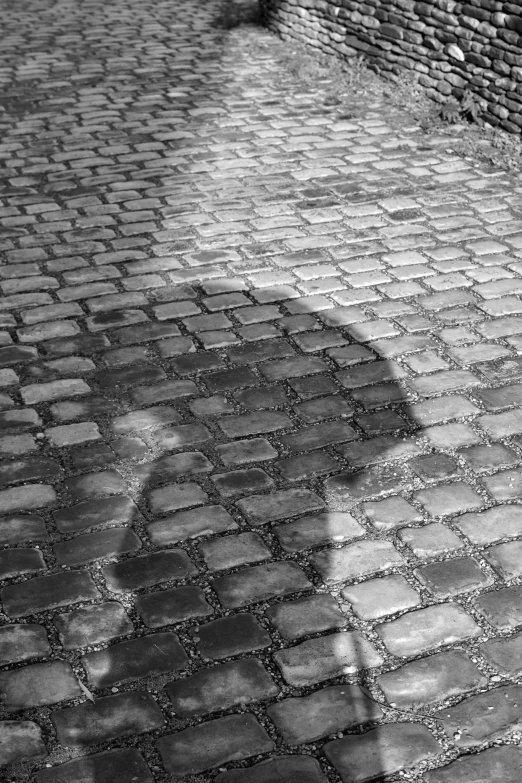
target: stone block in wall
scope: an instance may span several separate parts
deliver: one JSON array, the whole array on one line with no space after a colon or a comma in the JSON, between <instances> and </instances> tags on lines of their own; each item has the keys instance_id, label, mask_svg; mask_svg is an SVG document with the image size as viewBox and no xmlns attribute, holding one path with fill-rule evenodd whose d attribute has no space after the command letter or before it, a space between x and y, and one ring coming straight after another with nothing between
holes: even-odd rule
<instances>
[{"instance_id":1,"label":"stone block in wall","mask_svg":"<svg viewBox=\"0 0 522 783\"><path fill-rule=\"evenodd\" d=\"M493 12L491 18L490 22L496 27L505 27L507 19L507 14L502 12Z\"/></svg>"},{"instance_id":2,"label":"stone block in wall","mask_svg":"<svg viewBox=\"0 0 522 783\"><path fill-rule=\"evenodd\" d=\"M455 44L451 43L452 44L447 44L444 48L444 52L449 57L457 61L463 62L465 59L464 53L460 47Z\"/></svg>"},{"instance_id":3,"label":"stone block in wall","mask_svg":"<svg viewBox=\"0 0 522 783\"><path fill-rule=\"evenodd\" d=\"M519 34L508 29L497 29L497 36L508 43L517 46L519 41Z\"/></svg>"},{"instance_id":4,"label":"stone block in wall","mask_svg":"<svg viewBox=\"0 0 522 783\"><path fill-rule=\"evenodd\" d=\"M345 44L348 46L353 48L360 53L361 52L365 52L369 49L369 44L361 40L354 36L350 35L345 37Z\"/></svg>"},{"instance_id":5,"label":"stone block in wall","mask_svg":"<svg viewBox=\"0 0 522 783\"><path fill-rule=\"evenodd\" d=\"M452 86L445 80L442 80L437 83L437 88L440 93L445 96L449 96L452 94L453 90Z\"/></svg>"},{"instance_id":6,"label":"stone block in wall","mask_svg":"<svg viewBox=\"0 0 522 783\"><path fill-rule=\"evenodd\" d=\"M488 39L496 37L497 31L495 27L487 22L482 22L477 29L478 33Z\"/></svg>"},{"instance_id":7,"label":"stone block in wall","mask_svg":"<svg viewBox=\"0 0 522 783\"><path fill-rule=\"evenodd\" d=\"M431 18L442 24L451 27L457 26L459 20L455 15L447 13L436 8L434 8L431 14Z\"/></svg>"},{"instance_id":8,"label":"stone block in wall","mask_svg":"<svg viewBox=\"0 0 522 783\"><path fill-rule=\"evenodd\" d=\"M458 75L454 73L449 73L445 75L445 79L451 86L456 87L465 88L467 84L467 80Z\"/></svg>"},{"instance_id":9,"label":"stone block in wall","mask_svg":"<svg viewBox=\"0 0 522 783\"><path fill-rule=\"evenodd\" d=\"M520 35L522 35L522 19L520 16L520 7L518 10L518 15L511 15L506 18L505 25L508 29L514 31Z\"/></svg>"},{"instance_id":10,"label":"stone block in wall","mask_svg":"<svg viewBox=\"0 0 522 783\"><path fill-rule=\"evenodd\" d=\"M372 16L366 15L361 17L361 24L365 27L371 29L375 29L380 27L380 22Z\"/></svg>"},{"instance_id":11,"label":"stone block in wall","mask_svg":"<svg viewBox=\"0 0 522 783\"><path fill-rule=\"evenodd\" d=\"M475 32L480 25L480 21L476 18L464 15L460 15L458 19L458 24L471 30Z\"/></svg>"},{"instance_id":12,"label":"stone block in wall","mask_svg":"<svg viewBox=\"0 0 522 783\"><path fill-rule=\"evenodd\" d=\"M439 102L452 93L458 97L468 88L489 101L488 113L494 123L511 130L522 126L522 3L508 3L503 0L385 0L260 0L269 26L284 35L305 41L320 51L347 58L362 54L385 71L400 74L402 69L414 70L423 79L430 96ZM281 14L281 8L289 12Z\"/></svg>"},{"instance_id":13,"label":"stone block in wall","mask_svg":"<svg viewBox=\"0 0 522 783\"><path fill-rule=\"evenodd\" d=\"M433 10L433 5L425 2L416 2L413 9L415 13L420 17L429 17L434 9Z\"/></svg>"},{"instance_id":14,"label":"stone block in wall","mask_svg":"<svg viewBox=\"0 0 522 783\"><path fill-rule=\"evenodd\" d=\"M427 88L429 87L436 88L438 84L437 80L425 74L421 74L418 80L420 85Z\"/></svg>"},{"instance_id":15,"label":"stone block in wall","mask_svg":"<svg viewBox=\"0 0 522 783\"><path fill-rule=\"evenodd\" d=\"M411 13L415 12L415 6L418 4L413 0L395 0L394 5L399 9L406 12Z\"/></svg>"},{"instance_id":16,"label":"stone block in wall","mask_svg":"<svg viewBox=\"0 0 522 783\"><path fill-rule=\"evenodd\" d=\"M466 61L475 65L482 68L487 68L491 67L491 60L479 54L471 52L466 55Z\"/></svg>"},{"instance_id":17,"label":"stone block in wall","mask_svg":"<svg viewBox=\"0 0 522 783\"><path fill-rule=\"evenodd\" d=\"M489 21L491 18L491 12L475 5L466 4L461 8L461 13L481 20Z\"/></svg>"},{"instance_id":18,"label":"stone block in wall","mask_svg":"<svg viewBox=\"0 0 522 783\"><path fill-rule=\"evenodd\" d=\"M386 23L380 25L380 34L386 36L397 39L402 40L404 37L404 33L400 28L395 25Z\"/></svg>"},{"instance_id":19,"label":"stone block in wall","mask_svg":"<svg viewBox=\"0 0 522 783\"><path fill-rule=\"evenodd\" d=\"M435 51L439 51L443 50L443 44L435 38L427 35L424 39L424 44L426 47Z\"/></svg>"},{"instance_id":20,"label":"stone block in wall","mask_svg":"<svg viewBox=\"0 0 522 783\"><path fill-rule=\"evenodd\" d=\"M510 66L506 64L503 60L495 59L492 64L492 67L494 71L502 76L509 76L511 72Z\"/></svg>"},{"instance_id":21,"label":"stone block in wall","mask_svg":"<svg viewBox=\"0 0 522 783\"><path fill-rule=\"evenodd\" d=\"M409 30L404 30L404 40L416 46L421 46L423 42L423 37L418 33L412 32Z\"/></svg>"}]
</instances>

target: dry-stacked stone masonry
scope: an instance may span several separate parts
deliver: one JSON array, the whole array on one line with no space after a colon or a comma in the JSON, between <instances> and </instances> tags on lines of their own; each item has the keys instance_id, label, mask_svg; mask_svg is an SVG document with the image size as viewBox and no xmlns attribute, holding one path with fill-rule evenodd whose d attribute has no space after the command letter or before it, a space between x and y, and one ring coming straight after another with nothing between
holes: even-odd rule
<instances>
[{"instance_id":1,"label":"dry-stacked stone masonry","mask_svg":"<svg viewBox=\"0 0 522 783\"><path fill-rule=\"evenodd\" d=\"M459 98L467 88L487 101L487 110L483 116L490 123L519 134L522 122L522 4L489 0L472 0L468 4L449 0L430 0L426 3L410 0L283 0L261 0L265 23L284 38L294 38L312 45L325 53L345 57L363 54L385 71L397 73L404 69L417 72L420 82L436 100L443 100L452 94Z\"/></svg>"}]
</instances>

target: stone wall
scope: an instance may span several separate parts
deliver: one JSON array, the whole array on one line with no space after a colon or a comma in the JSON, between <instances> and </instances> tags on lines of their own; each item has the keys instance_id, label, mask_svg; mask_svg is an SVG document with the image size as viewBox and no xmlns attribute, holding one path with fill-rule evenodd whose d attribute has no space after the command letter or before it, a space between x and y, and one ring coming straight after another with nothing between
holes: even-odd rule
<instances>
[{"instance_id":1,"label":"stone wall","mask_svg":"<svg viewBox=\"0 0 522 783\"><path fill-rule=\"evenodd\" d=\"M449 0L428 0L422 3L411 0L260 0L264 22L270 29L286 39L293 38L312 45L325 53L349 58L362 54L384 71L397 74L406 69L417 73L419 81L434 99L441 101L452 95L459 99L467 88L488 103L484 119L509 131L520 133L522 122L522 2L516 3L493 0L470 0L466 3Z\"/></svg>"}]
</instances>

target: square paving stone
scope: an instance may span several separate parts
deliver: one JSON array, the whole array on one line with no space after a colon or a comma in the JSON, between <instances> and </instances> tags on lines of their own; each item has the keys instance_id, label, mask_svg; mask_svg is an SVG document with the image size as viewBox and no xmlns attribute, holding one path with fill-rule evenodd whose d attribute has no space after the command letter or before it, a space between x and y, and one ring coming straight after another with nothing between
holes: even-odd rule
<instances>
[{"instance_id":1,"label":"square paving stone","mask_svg":"<svg viewBox=\"0 0 522 783\"><path fill-rule=\"evenodd\" d=\"M486 587L493 584L494 579L484 572L475 558L469 557L462 557L434 563L422 567L415 570L416 577L436 596L440 598L446 598L463 593L472 591L480 587Z\"/></svg>"},{"instance_id":2,"label":"square paving stone","mask_svg":"<svg viewBox=\"0 0 522 783\"><path fill-rule=\"evenodd\" d=\"M444 721L445 732L454 737L454 742L458 748L469 748L499 738L514 731L519 731L521 726L520 701L522 694L522 685L509 685L472 696L447 709L437 712L436 716ZM458 731L459 737L454 736Z\"/></svg>"},{"instance_id":3,"label":"square paving stone","mask_svg":"<svg viewBox=\"0 0 522 783\"><path fill-rule=\"evenodd\" d=\"M48 458L44 459L27 457L26 459L14 460L7 462L0 462L0 486L3 487L20 482L29 482L43 480L52 480L60 476L62 471L59 463Z\"/></svg>"},{"instance_id":4,"label":"square paving stone","mask_svg":"<svg viewBox=\"0 0 522 783\"><path fill-rule=\"evenodd\" d=\"M141 754L134 748L119 748L91 755L84 756L62 764L40 770L36 775L37 783L90 783L150 783L154 783L153 777Z\"/></svg>"},{"instance_id":5,"label":"square paving stone","mask_svg":"<svg viewBox=\"0 0 522 783\"><path fill-rule=\"evenodd\" d=\"M6 586L0 591L0 596L5 613L11 618L27 616L39 612L88 600L96 599L100 595L92 578L86 571L68 571L63 573L29 579L24 582Z\"/></svg>"},{"instance_id":6,"label":"square paving stone","mask_svg":"<svg viewBox=\"0 0 522 783\"><path fill-rule=\"evenodd\" d=\"M200 544L200 549L208 568L212 571L224 570L238 566L261 561L271 558L272 554L259 535L253 531L211 540Z\"/></svg>"},{"instance_id":7,"label":"square paving stone","mask_svg":"<svg viewBox=\"0 0 522 783\"><path fill-rule=\"evenodd\" d=\"M326 376L321 375L305 378L294 378L288 382L290 386L304 401L315 397L319 397L330 394L334 394L338 391L338 387L332 379Z\"/></svg>"},{"instance_id":8,"label":"square paving stone","mask_svg":"<svg viewBox=\"0 0 522 783\"><path fill-rule=\"evenodd\" d=\"M173 580L182 579L196 574L197 570L187 554L182 549L173 549L131 558L124 561L106 566L102 569L102 573L107 583L108 588L113 592L127 592Z\"/></svg>"},{"instance_id":9,"label":"square paving stone","mask_svg":"<svg viewBox=\"0 0 522 783\"><path fill-rule=\"evenodd\" d=\"M461 533L468 537L472 542L479 545L490 544L504 538L514 538L522 535L522 507L518 505L502 505L477 513L467 513L454 520L455 525Z\"/></svg>"},{"instance_id":10,"label":"square paving stone","mask_svg":"<svg viewBox=\"0 0 522 783\"><path fill-rule=\"evenodd\" d=\"M33 541L49 541L49 535L43 518L37 515L21 514L16 514L0 518L0 546L18 544Z\"/></svg>"},{"instance_id":11,"label":"square paving stone","mask_svg":"<svg viewBox=\"0 0 522 783\"><path fill-rule=\"evenodd\" d=\"M153 514L162 514L172 511L180 510L191 506L202 505L208 502L208 495L201 489L199 485L192 482L187 482L179 484L172 484L156 489L149 491L146 495L148 504L150 509Z\"/></svg>"},{"instance_id":12,"label":"square paving stone","mask_svg":"<svg viewBox=\"0 0 522 783\"><path fill-rule=\"evenodd\" d=\"M106 603L80 609L72 612L54 616L53 622L58 632L61 644L67 649L73 649L99 643L132 633L134 631L134 627L122 605L116 602L106 602Z\"/></svg>"},{"instance_id":13,"label":"square paving stone","mask_svg":"<svg viewBox=\"0 0 522 783\"><path fill-rule=\"evenodd\" d=\"M218 394L208 397L203 397L192 400L189 404L190 411L197 417L222 416L220 415L234 413L234 406L223 396Z\"/></svg>"},{"instance_id":14,"label":"square paving stone","mask_svg":"<svg viewBox=\"0 0 522 783\"><path fill-rule=\"evenodd\" d=\"M497 501L514 500L522 497L522 468L501 471L491 476L486 476L482 478L482 482L489 494Z\"/></svg>"},{"instance_id":15,"label":"square paving stone","mask_svg":"<svg viewBox=\"0 0 522 783\"><path fill-rule=\"evenodd\" d=\"M441 523L432 523L422 527L416 528L404 528L400 530L398 534L403 543L407 544L418 557L423 559L458 550L462 548L464 544L454 532L448 527Z\"/></svg>"},{"instance_id":16,"label":"square paving stone","mask_svg":"<svg viewBox=\"0 0 522 783\"><path fill-rule=\"evenodd\" d=\"M0 724L0 768L22 761L33 760L47 756L47 750L43 741L40 727L32 721L11 721L3 720Z\"/></svg>"},{"instance_id":17,"label":"square paving stone","mask_svg":"<svg viewBox=\"0 0 522 783\"><path fill-rule=\"evenodd\" d=\"M393 704L401 708L414 709L455 696L459 696L480 687L486 687L489 681L472 662L466 653L460 650L439 653L408 663L393 671L380 675L377 680L389 704Z\"/></svg>"},{"instance_id":18,"label":"square paving stone","mask_svg":"<svg viewBox=\"0 0 522 783\"><path fill-rule=\"evenodd\" d=\"M155 431L154 436L160 451L169 451L186 447L190 447L210 440L212 436L208 429L202 424L198 422L193 424L188 424L157 430Z\"/></svg>"},{"instance_id":19,"label":"square paving stone","mask_svg":"<svg viewBox=\"0 0 522 783\"><path fill-rule=\"evenodd\" d=\"M269 382L274 382L322 373L329 370L328 366L322 359L314 357L306 357L296 356L298 357L283 360L266 362L259 365L259 370L264 377Z\"/></svg>"},{"instance_id":20,"label":"square paving stone","mask_svg":"<svg viewBox=\"0 0 522 783\"><path fill-rule=\"evenodd\" d=\"M11 624L0 628L0 666L15 663L39 657L47 657L51 650L48 639L47 632L43 626L35 624Z\"/></svg>"},{"instance_id":21,"label":"square paving stone","mask_svg":"<svg viewBox=\"0 0 522 783\"><path fill-rule=\"evenodd\" d=\"M339 395L335 395L307 401L294 405L293 408L299 417L307 424L313 424L331 418L347 418L352 416L354 412L354 407L343 397Z\"/></svg>"},{"instance_id":22,"label":"square paving stone","mask_svg":"<svg viewBox=\"0 0 522 783\"><path fill-rule=\"evenodd\" d=\"M261 491L272 488L274 483L268 474L260 468L251 468L249 469L232 471L228 473L214 474L212 477L218 491L223 497L231 497L235 495Z\"/></svg>"},{"instance_id":23,"label":"square paving stone","mask_svg":"<svg viewBox=\"0 0 522 783\"><path fill-rule=\"evenodd\" d=\"M279 407L288 404L288 399L283 385L275 385L270 387L246 389L234 393L234 397L238 402L249 410L254 410Z\"/></svg>"},{"instance_id":24,"label":"square paving stone","mask_svg":"<svg viewBox=\"0 0 522 783\"><path fill-rule=\"evenodd\" d=\"M288 552L299 552L317 546L325 545L331 543L343 543L360 537L366 534L365 530L349 512L336 512L332 511L304 518L281 525L276 526L274 531L283 549Z\"/></svg>"},{"instance_id":25,"label":"square paving stone","mask_svg":"<svg viewBox=\"0 0 522 783\"><path fill-rule=\"evenodd\" d=\"M291 756L279 756L268 759L248 768L231 770L217 774L216 783L328 783L317 761L313 757L302 755L293 755Z\"/></svg>"},{"instance_id":26,"label":"square paving stone","mask_svg":"<svg viewBox=\"0 0 522 783\"><path fill-rule=\"evenodd\" d=\"M211 393L235 390L244 387L255 386L259 384L259 380L255 374L247 367L238 367L221 371L203 376L203 380Z\"/></svg>"},{"instance_id":27,"label":"square paving stone","mask_svg":"<svg viewBox=\"0 0 522 783\"><path fill-rule=\"evenodd\" d=\"M228 575L216 578L210 584L217 594L222 605L227 609L240 607L278 596L283 596L311 588L312 584L298 565L292 562L283 561L253 567Z\"/></svg>"},{"instance_id":28,"label":"square paving stone","mask_svg":"<svg viewBox=\"0 0 522 783\"><path fill-rule=\"evenodd\" d=\"M340 463L335 460L326 452L316 451L279 461L276 466L283 478L289 481L299 481L308 480L318 476L329 474L338 471L341 467Z\"/></svg>"},{"instance_id":29,"label":"square paving stone","mask_svg":"<svg viewBox=\"0 0 522 783\"><path fill-rule=\"evenodd\" d=\"M522 585L517 585L490 592L480 596L474 600L474 605L478 612L495 628L499 630L509 630L518 625L522 624Z\"/></svg>"},{"instance_id":30,"label":"square paving stone","mask_svg":"<svg viewBox=\"0 0 522 783\"><path fill-rule=\"evenodd\" d=\"M425 759L438 755L443 750L426 727L415 723L397 723L380 726L364 734L353 736L347 736L326 744L324 748L326 756L340 774L344 783L368 783L412 767Z\"/></svg>"},{"instance_id":31,"label":"square paving stone","mask_svg":"<svg viewBox=\"0 0 522 783\"><path fill-rule=\"evenodd\" d=\"M273 492L268 496L253 496L238 501L236 505L245 516L249 524L257 526L288 517L292 517L302 514L322 510L325 505L324 501L315 493L309 490L299 488L288 490L278 490Z\"/></svg>"},{"instance_id":32,"label":"square paving stone","mask_svg":"<svg viewBox=\"0 0 522 783\"><path fill-rule=\"evenodd\" d=\"M496 639L492 639L480 645L479 650L489 663L494 667L502 674L509 677L519 674L522 670L522 632L511 637Z\"/></svg>"},{"instance_id":33,"label":"square paving stone","mask_svg":"<svg viewBox=\"0 0 522 783\"><path fill-rule=\"evenodd\" d=\"M260 661L256 659L243 659L201 670L194 675L168 684L165 689L171 701L176 715L186 718L228 709L232 707L277 696L280 690Z\"/></svg>"},{"instance_id":34,"label":"square paving stone","mask_svg":"<svg viewBox=\"0 0 522 783\"><path fill-rule=\"evenodd\" d=\"M238 526L233 519L223 507L214 505L201 507L187 511L183 511L151 523L147 527L147 532L151 541L154 546L165 546L196 537L235 530Z\"/></svg>"},{"instance_id":35,"label":"square paving stone","mask_svg":"<svg viewBox=\"0 0 522 783\"><path fill-rule=\"evenodd\" d=\"M431 770L425 773L426 783L490 783L494 781L498 783L516 783L520 778L520 771L522 764L522 748L511 745L500 747L493 747L476 754L464 756L439 769Z\"/></svg>"},{"instance_id":36,"label":"square paving stone","mask_svg":"<svg viewBox=\"0 0 522 783\"><path fill-rule=\"evenodd\" d=\"M312 449L317 449L351 440L356 440L359 436L352 426L345 422L337 420L338 421L326 422L305 428L301 428L297 433L286 435L281 438L281 442L291 451L308 451Z\"/></svg>"},{"instance_id":37,"label":"square paving stone","mask_svg":"<svg viewBox=\"0 0 522 783\"><path fill-rule=\"evenodd\" d=\"M53 551L58 565L78 565L100 559L136 552L142 547L141 541L129 527L118 527L78 536L70 540L54 544Z\"/></svg>"},{"instance_id":38,"label":"square paving stone","mask_svg":"<svg viewBox=\"0 0 522 783\"><path fill-rule=\"evenodd\" d=\"M88 653L81 658L90 683L97 687L102 688L121 682L145 677L170 671L181 670L188 667L188 659L175 633L157 633L118 643L100 651Z\"/></svg>"},{"instance_id":39,"label":"square paving stone","mask_svg":"<svg viewBox=\"0 0 522 783\"><path fill-rule=\"evenodd\" d=\"M91 497L101 497L107 495L116 495L126 492L127 486L121 475L114 470L107 470L73 477L65 480L64 485L68 491L72 498L73 502L82 501Z\"/></svg>"},{"instance_id":40,"label":"square paving stone","mask_svg":"<svg viewBox=\"0 0 522 783\"><path fill-rule=\"evenodd\" d=\"M123 495L117 495L111 497L90 500L53 512L55 523L60 532L65 533L79 532L86 529L104 524L111 525L130 523L141 518L139 510L130 497Z\"/></svg>"},{"instance_id":41,"label":"square paving stone","mask_svg":"<svg viewBox=\"0 0 522 783\"><path fill-rule=\"evenodd\" d=\"M42 553L39 549L21 548L0 551L0 580L1 580L28 573L45 570L46 566Z\"/></svg>"},{"instance_id":42,"label":"square paving stone","mask_svg":"<svg viewBox=\"0 0 522 783\"><path fill-rule=\"evenodd\" d=\"M485 550L484 556L490 564L500 575L506 581L517 577L522 576L522 541L513 541L508 543L500 544Z\"/></svg>"},{"instance_id":43,"label":"square paving stone","mask_svg":"<svg viewBox=\"0 0 522 783\"><path fill-rule=\"evenodd\" d=\"M56 730L59 743L66 747L85 747L121 737L139 734L163 727L165 720L161 711L151 695L143 691L133 691L97 699L95 703L86 702L81 705L55 711L50 715Z\"/></svg>"},{"instance_id":44,"label":"square paving stone","mask_svg":"<svg viewBox=\"0 0 522 783\"><path fill-rule=\"evenodd\" d=\"M401 566L405 560L390 542L382 540L366 540L357 542L338 548L326 549L310 556L310 561L313 566L320 574L324 582L328 584L354 579L396 566Z\"/></svg>"},{"instance_id":45,"label":"square paving stone","mask_svg":"<svg viewBox=\"0 0 522 783\"><path fill-rule=\"evenodd\" d=\"M397 575L392 575L380 578L373 579L344 588L341 593L342 597L351 603L353 610L358 617L364 620L378 619L402 610L412 608L420 604L421 599L418 593L412 588L404 577Z\"/></svg>"},{"instance_id":46,"label":"square paving stone","mask_svg":"<svg viewBox=\"0 0 522 783\"><path fill-rule=\"evenodd\" d=\"M183 777L223 765L229 761L239 760L274 750L274 744L254 716L248 713L238 714L210 721L174 734L164 736L157 740L157 745L164 764L169 774Z\"/></svg>"},{"instance_id":47,"label":"square paving stone","mask_svg":"<svg viewBox=\"0 0 522 783\"><path fill-rule=\"evenodd\" d=\"M294 647L276 652L273 657L285 681L290 685L298 687L311 685L343 675L355 673L362 669L372 668L383 664L383 658L365 638L358 632L341 632L305 641Z\"/></svg>"},{"instance_id":48,"label":"square paving stone","mask_svg":"<svg viewBox=\"0 0 522 783\"><path fill-rule=\"evenodd\" d=\"M424 455L414 459L410 462L410 466L415 473L422 479L426 481L447 479L455 477L462 474L462 470L453 459L444 454L439 453Z\"/></svg>"},{"instance_id":49,"label":"square paving stone","mask_svg":"<svg viewBox=\"0 0 522 783\"><path fill-rule=\"evenodd\" d=\"M471 616L466 613L458 604L446 603L412 611L394 620L378 625L376 629L390 653L397 656L412 656L434 649L443 645L462 641L480 636L482 632L480 627Z\"/></svg>"},{"instance_id":50,"label":"square paving stone","mask_svg":"<svg viewBox=\"0 0 522 783\"><path fill-rule=\"evenodd\" d=\"M392 465L379 466L359 470L353 473L342 473L332 478L327 479L324 484L326 494L332 504L341 504L350 503L355 499L369 498L392 492L401 492L409 481L402 466Z\"/></svg>"},{"instance_id":51,"label":"square paving stone","mask_svg":"<svg viewBox=\"0 0 522 783\"><path fill-rule=\"evenodd\" d=\"M345 627L349 622L340 611L334 598L327 594L320 594L311 596L293 601L286 601L273 605L266 610L265 614L272 624L284 638L292 640L310 634L332 629Z\"/></svg>"},{"instance_id":52,"label":"square paving stone","mask_svg":"<svg viewBox=\"0 0 522 783\"><path fill-rule=\"evenodd\" d=\"M270 460L277 457L278 453L266 439L262 438L251 438L246 440L242 440L232 443L216 446L216 451L224 464L228 466L231 465Z\"/></svg>"},{"instance_id":53,"label":"square paving stone","mask_svg":"<svg viewBox=\"0 0 522 783\"><path fill-rule=\"evenodd\" d=\"M54 704L66 700L76 698L81 695L81 690L76 677L70 665L63 661L55 661L47 663L37 663L14 670L0 673L0 703L6 712L20 711L25 709Z\"/></svg>"},{"instance_id":54,"label":"square paving stone","mask_svg":"<svg viewBox=\"0 0 522 783\"><path fill-rule=\"evenodd\" d=\"M425 509L431 516L441 516L460 513L466 511L471 511L481 508L484 504L483 498L470 486L464 482L455 482L452 484L430 488L418 491L414 493L415 498Z\"/></svg>"},{"instance_id":55,"label":"square paving stone","mask_svg":"<svg viewBox=\"0 0 522 783\"><path fill-rule=\"evenodd\" d=\"M116 461L116 456L112 450L107 444L101 442L99 443L94 443L88 446L71 449L70 454L74 468L78 470L86 470L112 463Z\"/></svg>"},{"instance_id":56,"label":"square paving stone","mask_svg":"<svg viewBox=\"0 0 522 783\"><path fill-rule=\"evenodd\" d=\"M360 415L356 417L356 423L367 434L371 436L392 432L396 432L410 427L407 421L392 410L386 410L373 413Z\"/></svg>"},{"instance_id":57,"label":"square paving stone","mask_svg":"<svg viewBox=\"0 0 522 783\"><path fill-rule=\"evenodd\" d=\"M479 445L462 449L460 453L471 469L478 473L501 467L508 467L519 461L519 457L513 450L501 443L491 443L493 444Z\"/></svg>"},{"instance_id":58,"label":"square paving stone","mask_svg":"<svg viewBox=\"0 0 522 783\"><path fill-rule=\"evenodd\" d=\"M285 699L267 708L267 715L281 734L284 741L291 745L298 745L315 741L327 735L379 719L384 713L359 686L344 684L325 688L307 697Z\"/></svg>"},{"instance_id":59,"label":"square paving stone","mask_svg":"<svg viewBox=\"0 0 522 783\"><path fill-rule=\"evenodd\" d=\"M293 356L295 352L286 339L276 339L274 340L269 340L253 345L244 345L232 348L227 351L229 361L234 364L252 364L271 359L279 359L284 357ZM288 375L283 374L281 379L286 380Z\"/></svg>"},{"instance_id":60,"label":"square paving stone","mask_svg":"<svg viewBox=\"0 0 522 783\"><path fill-rule=\"evenodd\" d=\"M207 623L196 630L192 634L197 642L200 653L204 660L218 660L269 647L272 643L271 637L252 614L237 614Z\"/></svg>"},{"instance_id":61,"label":"square paving stone","mask_svg":"<svg viewBox=\"0 0 522 783\"><path fill-rule=\"evenodd\" d=\"M204 592L200 587L188 585L170 590L160 591L138 596L136 600L136 608L144 624L150 628L157 628L177 623L190 618L207 616L213 613L213 608L206 601Z\"/></svg>"}]
</instances>

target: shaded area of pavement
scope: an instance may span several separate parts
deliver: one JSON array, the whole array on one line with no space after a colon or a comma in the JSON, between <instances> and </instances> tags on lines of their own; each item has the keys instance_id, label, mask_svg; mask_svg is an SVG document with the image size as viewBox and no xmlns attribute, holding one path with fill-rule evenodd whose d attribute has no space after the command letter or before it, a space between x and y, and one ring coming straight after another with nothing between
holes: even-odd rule
<instances>
[{"instance_id":1,"label":"shaded area of pavement","mask_svg":"<svg viewBox=\"0 0 522 783\"><path fill-rule=\"evenodd\" d=\"M284 69L283 44L255 25L219 29L230 17L218 3L33 2L3 10L6 33L1 58L0 322L0 429L0 579L4 627L0 628L0 760L15 783L121 783L175 780L253 783L395 780L514 783L520 776L521 545L521 261L520 185L506 175L481 171L445 152L383 103L356 114L328 104L328 76L310 88Z\"/></svg>"}]
</instances>

